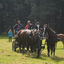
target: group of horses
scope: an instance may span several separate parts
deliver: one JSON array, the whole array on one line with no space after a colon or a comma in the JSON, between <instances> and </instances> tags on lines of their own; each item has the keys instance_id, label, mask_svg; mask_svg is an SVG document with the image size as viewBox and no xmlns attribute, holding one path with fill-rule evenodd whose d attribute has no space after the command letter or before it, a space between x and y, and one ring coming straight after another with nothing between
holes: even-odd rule
<instances>
[{"instance_id":1,"label":"group of horses","mask_svg":"<svg viewBox=\"0 0 64 64\"><path fill-rule=\"evenodd\" d=\"M63 46L64 44L64 34L56 34L56 32L51 29L48 24L45 24L43 27L43 32L42 34L41 30L37 29L39 30L35 29L30 29L32 30L28 29L23 29L18 32L18 36L16 38L17 43L18 41L19 51L20 53L21 51L21 47L22 47L22 52L24 55L25 46L27 49L27 54L29 54L29 46L31 50L31 57L33 57L32 53L35 52L36 52L37 58L40 56L41 50L42 48L45 48L45 44L44 47L40 46L42 45L42 40L45 36L47 44L48 58L50 56L49 53L51 48L51 56L53 51L54 55L53 56L55 59L55 45L58 41L62 41L63 42ZM64 48L64 46L62 47ZM21 45L22 45L22 46L21 46Z\"/></svg>"}]
</instances>

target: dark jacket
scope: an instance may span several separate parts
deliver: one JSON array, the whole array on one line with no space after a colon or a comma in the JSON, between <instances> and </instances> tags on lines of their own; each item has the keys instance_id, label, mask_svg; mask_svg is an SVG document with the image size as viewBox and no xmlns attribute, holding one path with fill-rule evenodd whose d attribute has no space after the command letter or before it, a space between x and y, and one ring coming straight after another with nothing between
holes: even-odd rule
<instances>
[{"instance_id":1,"label":"dark jacket","mask_svg":"<svg viewBox=\"0 0 64 64\"><path fill-rule=\"evenodd\" d=\"M18 27L18 24L17 24L12 28L16 31ZM23 29L24 29L24 27L21 23L20 25L20 30Z\"/></svg>"},{"instance_id":2,"label":"dark jacket","mask_svg":"<svg viewBox=\"0 0 64 64\"><path fill-rule=\"evenodd\" d=\"M38 31L38 27L39 29L39 31L41 27L38 23L35 27Z\"/></svg>"}]
</instances>

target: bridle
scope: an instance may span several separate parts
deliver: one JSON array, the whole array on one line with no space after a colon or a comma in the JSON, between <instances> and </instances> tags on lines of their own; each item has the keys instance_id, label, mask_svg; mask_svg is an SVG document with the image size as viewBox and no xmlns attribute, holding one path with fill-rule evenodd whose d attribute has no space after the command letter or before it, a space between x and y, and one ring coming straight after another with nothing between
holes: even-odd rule
<instances>
[{"instance_id":1,"label":"bridle","mask_svg":"<svg viewBox=\"0 0 64 64\"><path fill-rule=\"evenodd\" d=\"M47 25L44 27L43 35L47 35L48 36L49 29Z\"/></svg>"}]
</instances>

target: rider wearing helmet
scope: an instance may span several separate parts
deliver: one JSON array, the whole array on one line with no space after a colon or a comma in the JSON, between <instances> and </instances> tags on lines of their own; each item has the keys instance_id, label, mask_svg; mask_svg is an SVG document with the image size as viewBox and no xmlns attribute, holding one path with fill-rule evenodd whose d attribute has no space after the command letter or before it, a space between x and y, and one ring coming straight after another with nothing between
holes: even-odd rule
<instances>
[{"instance_id":1,"label":"rider wearing helmet","mask_svg":"<svg viewBox=\"0 0 64 64\"><path fill-rule=\"evenodd\" d=\"M32 23L31 25L30 21L29 19L25 28L26 29L32 29Z\"/></svg>"}]
</instances>

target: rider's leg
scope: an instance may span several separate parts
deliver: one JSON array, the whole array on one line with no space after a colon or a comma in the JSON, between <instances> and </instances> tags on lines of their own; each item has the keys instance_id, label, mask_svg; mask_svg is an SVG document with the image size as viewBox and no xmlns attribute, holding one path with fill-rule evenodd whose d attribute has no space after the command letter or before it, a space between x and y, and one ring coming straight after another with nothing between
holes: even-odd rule
<instances>
[{"instance_id":1,"label":"rider's leg","mask_svg":"<svg viewBox=\"0 0 64 64\"><path fill-rule=\"evenodd\" d=\"M16 35L18 32L18 30L16 30Z\"/></svg>"}]
</instances>

